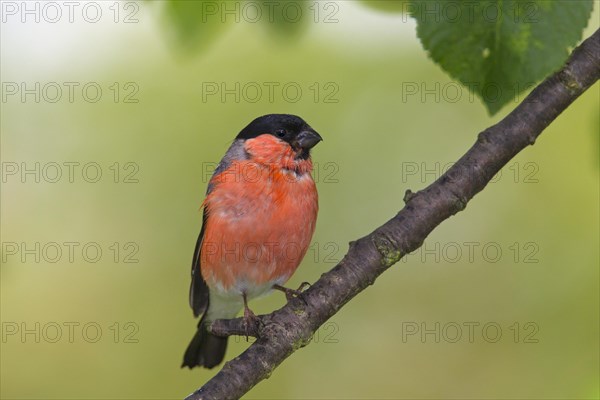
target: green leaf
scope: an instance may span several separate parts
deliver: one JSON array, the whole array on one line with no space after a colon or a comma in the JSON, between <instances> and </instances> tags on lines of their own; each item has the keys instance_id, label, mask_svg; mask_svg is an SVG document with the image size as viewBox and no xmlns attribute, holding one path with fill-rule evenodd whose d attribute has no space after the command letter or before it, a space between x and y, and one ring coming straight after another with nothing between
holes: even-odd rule
<instances>
[{"instance_id":1,"label":"green leaf","mask_svg":"<svg viewBox=\"0 0 600 400\"><path fill-rule=\"evenodd\" d=\"M297 37L305 28L308 22L312 20L312 15L308 8L311 3L306 1L286 0L273 1L271 0L264 0L257 3L262 11L260 20L269 31L272 39L288 39L292 37ZM312 8L319 5L313 4Z\"/></svg>"},{"instance_id":2,"label":"green leaf","mask_svg":"<svg viewBox=\"0 0 600 400\"><path fill-rule=\"evenodd\" d=\"M265 26L271 39L285 41L299 35L314 17L308 7L321 7L314 3L304 1L286 0L273 1L269 0L245 1L174 0L163 3L163 18L175 44L188 51L196 51L205 49L209 44L215 41L227 28L236 23Z\"/></svg>"},{"instance_id":3,"label":"green leaf","mask_svg":"<svg viewBox=\"0 0 600 400\"><path fill-rule=\"evenodd\" d=\"M409 11L409 0L360 0L361 4L373 9L380 11L392 13L403 13Z\"/></svg>"},{"instance_id":4,"label":"green leaf","mask_svg":"<svg viewBox=\"0 0 600 400\"><path fill-rule=\"evenodd\" d=\"M224 15L221 7L223 2L207 1L188 1L174 0L163 3L163 13L166 20L167 27L171 32L174 42L187 50L198 50L207 46L222 34L230 23L235 17Z\"/></svg>"},{"instance_id":5,"label":"green leaf","mask_svg":"<svg viewBox=\"0 0 600 400\"><path fill-rule=\"evenodd\" d=\"M562 65L566 60L571 49L578 42L590 16L593 6L593 0L562 0L542 1L521 0L445 1L413 0L411 4L411 14L417 21L417 34L431 58L451 76L461 82L482 99L489 113L493 115L509 102Z\"/></svg>"}]
</instances>

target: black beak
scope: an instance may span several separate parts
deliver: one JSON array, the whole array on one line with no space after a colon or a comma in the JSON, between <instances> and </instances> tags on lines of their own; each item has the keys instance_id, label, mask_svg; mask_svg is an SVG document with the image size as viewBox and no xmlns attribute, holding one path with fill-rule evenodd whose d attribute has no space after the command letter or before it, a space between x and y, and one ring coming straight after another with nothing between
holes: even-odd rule
<instances>
[{"instance_id":1,"label":"black beak","mask_svg":"<svg viewBox=\"0 0 600 400\"><path fill-rule=\"evenodd\" d=\"M305 150L309 150L313 147L319 142L323 140L321 136L317 132L313 130L304 130L299 133L296 138L296 143L298 148Z\"/></svg>"}]
</instances>

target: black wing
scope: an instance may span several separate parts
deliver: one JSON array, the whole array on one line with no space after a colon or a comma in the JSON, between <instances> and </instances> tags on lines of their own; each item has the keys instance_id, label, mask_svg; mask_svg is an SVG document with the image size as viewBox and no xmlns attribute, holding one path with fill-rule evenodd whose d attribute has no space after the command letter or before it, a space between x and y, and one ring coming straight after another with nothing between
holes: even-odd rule
<instances>
[{"instance_id":1,"label":"black wing","mask_svg":"<svg viewBox=\"0 0 600 400\"><path fill-rule=\"evenodd\" d=\"M203 218L202 227L195 248L192 266L192 279L189 298L190 305L193 310L195 316L197 317L207 310L209 301L209 289L201 274L201 246L206 226L207 218L206 206L203 212ZM213 173L213 178L218 175L229 167L233 160L241 160L249 158L245 151L243 140L235 140L227 151L225 155ZM208 185L206 196L214 189L214 184L212 177Z\"/></svg>"},{"instance_id":2,"label":"black wing","mask_svg":"<svg viewBox=\"0 0 600 400\"><path fill-rule=\"evenodd\" d=\"M201 274L200 255L202 242L206 225L207 217L206 209L204 209L203 216L202 227L198 238L196 244L193 258L191 274L191 282L189 296L189 302L195 317L196 317L205 312L208 306L209 298L209 289Z\"/></svg>"}]
</instances>

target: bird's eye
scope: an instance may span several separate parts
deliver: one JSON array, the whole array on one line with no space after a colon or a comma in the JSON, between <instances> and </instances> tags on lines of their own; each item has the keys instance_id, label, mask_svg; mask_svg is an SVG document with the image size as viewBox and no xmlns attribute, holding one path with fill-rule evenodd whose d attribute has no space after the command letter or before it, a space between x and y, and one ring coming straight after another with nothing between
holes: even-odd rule
<instances>
[{"instance_id":1,"label":"bird's eye","mask_svg":"<svg viewBox=\"0 0 600 400\"><path fill-rule=\"evenodd\" d=\"M277 137L282 138L286 136L287 132L283 129L280 129L275 132L275 133Z\"/></svg>"}]
</instances>

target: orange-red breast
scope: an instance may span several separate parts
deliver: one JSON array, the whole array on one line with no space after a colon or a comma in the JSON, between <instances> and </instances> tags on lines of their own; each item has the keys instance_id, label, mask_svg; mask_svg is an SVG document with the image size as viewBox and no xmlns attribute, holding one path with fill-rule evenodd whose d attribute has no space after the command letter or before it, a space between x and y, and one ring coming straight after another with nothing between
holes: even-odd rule
<instances>
[{"instance_id":1,"label":"orange-red breast","mask_svg":"<svg viewBox=\"0 0 600 400\"><path fill-rule=\"evenodd\" d=\"M318 201L316 187L311 175L312 167L310 150L323 138L300 117L284 114L272 114L257 118L240 132L217 167L209 183L206 197L203 204L203 223L195 248L192 266L192 278L189 301L195 316L202 315L197 332L185 352L183 366L212 368L222 361L226 350L227 338L218 337L208 332L206 326L210 320L234 318L246 304L247 300L260 296L284 284L294 273L308 249L315 227L318 209Z\"/></svg>"}]
</instances>

